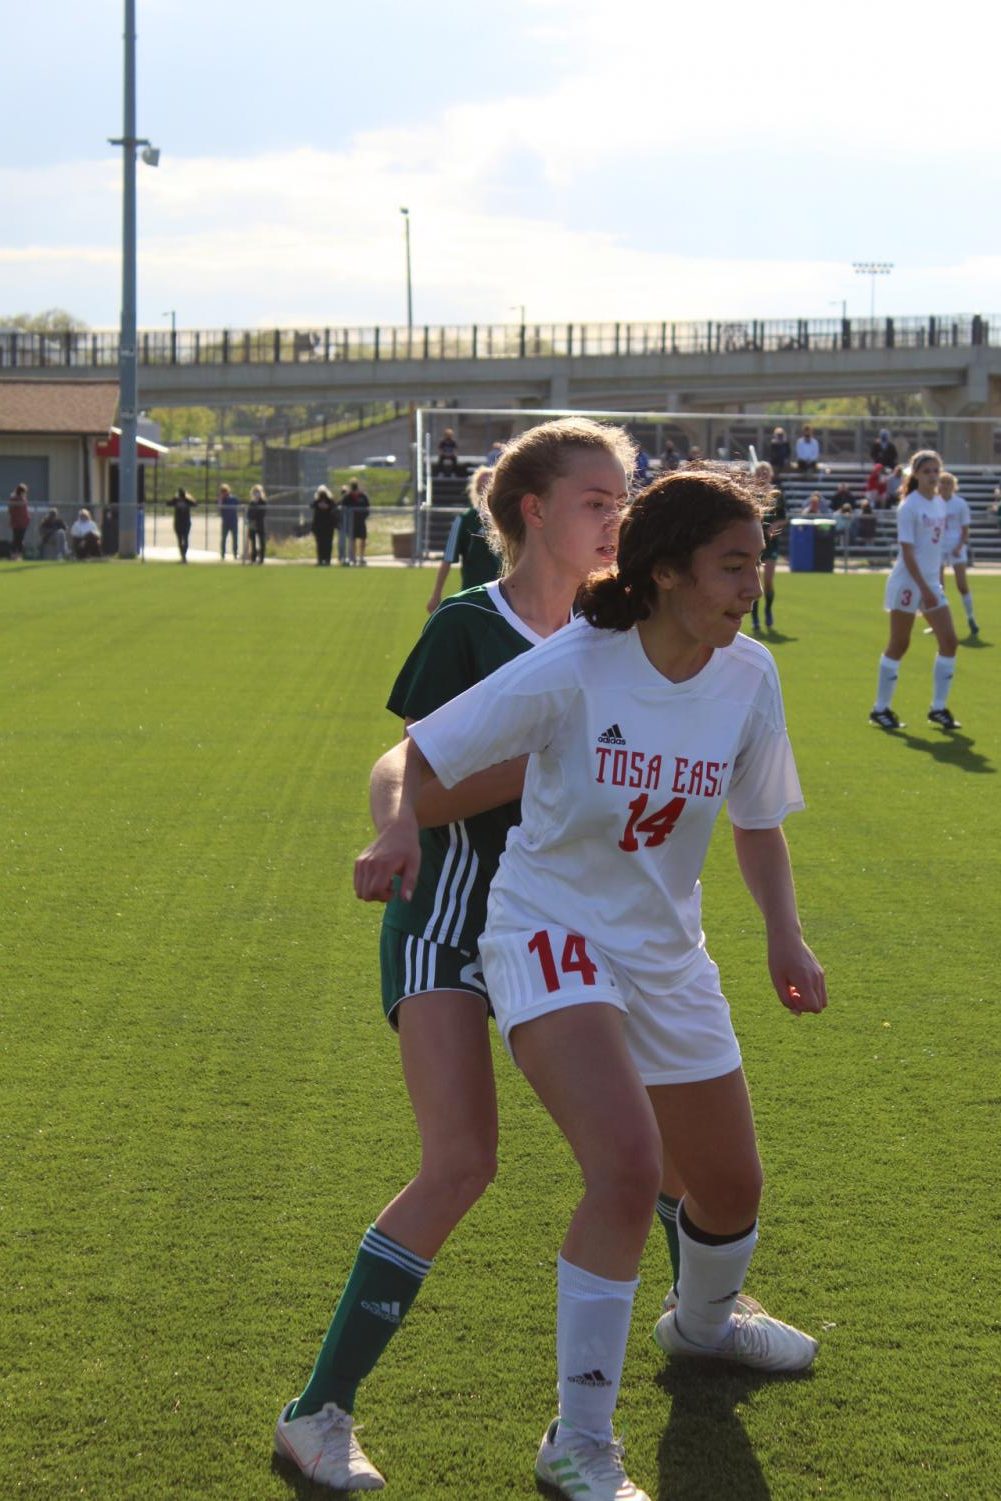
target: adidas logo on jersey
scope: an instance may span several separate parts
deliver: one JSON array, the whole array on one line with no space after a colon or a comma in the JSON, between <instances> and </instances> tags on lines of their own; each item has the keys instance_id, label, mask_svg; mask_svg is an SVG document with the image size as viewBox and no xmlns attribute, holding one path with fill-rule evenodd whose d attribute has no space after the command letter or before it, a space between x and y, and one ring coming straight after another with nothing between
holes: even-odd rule
<instances>
[{"instance_id":1,"label":"adidas logo on jersey","mask_svg":"<svg viewBox=\"0 0 1001 1501\"><path fill-rule=\"evenodd\" d=\"M401 1322L399 1301L385 1302L363 1301L360 1306L369 1313L390 1323L397 1324Z\"/></svg>"},{"instance_id":2,"label":"adidas logo on jersey","mask_svg":"<svg viewBox=\"0 0 1001 1501\"><path fill-rule=\"evenodd\" d=\"M615 723L598 736L598 743L612 745L625 746L626 742L619 725Z\"/></svg>"},{"instance_id":3,"label":"adidas logo on jersey","mask_svg":"<svg viewBox=\"0 0 1001 1501\"><path fill-rule=\"evenodd\" d=\"M591 1388L607 1388L612 1385L611 1381L604 1376L600 1368L567 1378L570 1382Z\"/></svg>"}]
</instances>

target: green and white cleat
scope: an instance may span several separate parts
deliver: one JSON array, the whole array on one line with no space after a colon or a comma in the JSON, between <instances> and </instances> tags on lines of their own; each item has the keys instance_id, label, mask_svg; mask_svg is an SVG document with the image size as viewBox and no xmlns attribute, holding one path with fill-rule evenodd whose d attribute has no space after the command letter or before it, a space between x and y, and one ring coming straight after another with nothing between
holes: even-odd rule
<instances>
[{"instance_id":1,"label":"green and white cleat","mask_svg":"<svg viewBox=\"0 0 1001 1501\"><path fill-rule=\"evenodd\" d=\"M556 1418L544 1436L537 1455L535 1470L537 1479L555 1488L572 1501L650 1501L649 1496L632 1482L625 1473L622 1443L616 1439L603 1444L561 1426Z\"/></svg>"},{"instance_id":2,"label":"green and white cleat","mask_svg":"<svg viewBox=\"0 0 1001 1501\"><path fill-rule=\"evenodd\" d=\"M820 1346L813 1337L765 1313L735 1313L731 1317L725 1338L718 1346L704 1346L688 1339L678 1327L676 1309L662 1316L655 1327L654 1340L668 1354L728 1360L766 1371L801 1371L810 1367Z\"/></svg>"},{"instance_id":3,"label":"green and white cleat","mask_svg":"<svg viewBox=\"0 0 1001 1501\"><path fill-rule=\"evenodd\" d=\"M313 1483L342 1491L376 1490L384 1487L386 1481L363 1452L355 1436L353 1418L332 1402L324 1405L320 1412L295 1419L288 1418L295 1403L290 1402L279 1417L274 1436L274 1450L277 1455L293 1464Z\"/></svg>"}]
</instances>

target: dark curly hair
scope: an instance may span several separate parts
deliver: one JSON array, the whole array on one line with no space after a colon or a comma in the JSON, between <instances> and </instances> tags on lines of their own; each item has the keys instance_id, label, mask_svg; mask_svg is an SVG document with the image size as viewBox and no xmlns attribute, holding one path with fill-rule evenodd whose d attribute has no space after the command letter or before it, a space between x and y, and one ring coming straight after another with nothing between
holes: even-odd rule
<instances>
[{"instance_id":1,"label":"dark curly hair","mask_svg":"<svg viewBox=\"0 0 1001 1501\"><path fill-rule=\"evenodd\" d=\"M635 498L624 517L619 535L615 572L592 576L584 586L579 601L580 610L591 624L601 628L624 631L650 615L658 592L652 572L660 564L684 573L690 571L693 554L734 522L761 521L768 499L767 487L732 469L706 465L678 470L658 479Z\"/></svg>"}]
</instances>

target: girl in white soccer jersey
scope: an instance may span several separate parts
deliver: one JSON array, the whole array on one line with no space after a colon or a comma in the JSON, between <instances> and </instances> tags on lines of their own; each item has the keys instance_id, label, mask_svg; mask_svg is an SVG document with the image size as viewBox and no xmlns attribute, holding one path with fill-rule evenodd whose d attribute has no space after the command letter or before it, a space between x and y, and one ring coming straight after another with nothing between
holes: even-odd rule
<instances>
[{"instance_id":1,"label":"girl in white soccer jersey","mask_svg":"<svg viewBox=\"0 0 1001 1501\"><path fill-rule=\"evenodd\" d=\"M773 658L739 629L761 589L756 568L763 546L760 503L745 481L713 471L683 471L659 480L634 502L621 528L617 574L593 582L582 596L585 618L411 728L406 787L398 821L365 857L412 882L417 857L412 806L421 778L434 772L447 787L504 758L530 752L520 826L513 828L491 890L481 954L498 1025L510 1051L574 1149L586 1184L559 1257L557 1341L560 1412L543 1437L535 1473L570 1496L606 1501L644 1497L627 1479L612 1424L640 1258L661 1182L664 1143L686 1187L678 1226L682 1249L678 1302L657 1322L656 1339L667 1352L734 1359L768 1370L803 1369L815 1357L815 1340L761 1312L736 1309L756 1238L761 1176L750 1106L728 1008L701 932L699 877L715 819L726 800L742 873L765 918L770 973L781 1002L794 1012L819 1011L827 1004L823 972L802 937L781 821L802 803Z\"/></svg>"},{"instance_id":2,"label":"girl in white soccer jersey","mask_svg":"<svg viewBox=\"0 0 1001 1501\"><path fill-rule=\"evenodd\" d=\"M960 727L946 704L954 673L958 642L941 580L943 541L945 529L945 503L937 492L942 462L937 452L922 449L913 456L905 486L905 497L897 511L899 553L886 584L884 607L890 617L890 640L880 661L876 703L870 713L870 722L886 730L901 727L891 704L899 673L899 665L909 646L916 612L921 609L936 638L938 650L933 669L933 697L927 720L948 731Z\"/></svg>"},{"instance_id":3,"label":"girl in white soccer jersey","mask_svg":"<svg viewBox=\"0 0 1001 1501\"><path fill-rule=\"evenodd\" d=\"M944 470L939 477L939 491L945 506L945 528L943 540L943 586L945 567L952 566L958 591L967 619L971 636L979 635L979 628L975 619L972 598L967 581L968 549L970 522L970 509L968 503L957 491L955 476Z\"/></svg>"},{"instance_id":4,"label":"girl in white soccer jersey","mask_svg":"<svg viewBox=\"0 0 1001 1501\"><path fill-rule=\"evenodd\" d=\"M421 1170L366 1230L309 1381L299 1398L285 1406L275 1431L275 1449L315 1481L337 1489L378 1489L385 1481L357 1444L352 1422L357 1387L378 1361L413 1302L439 1248L495 1175L497 1120L487 1003L476 947L485 922L487 892L509 828L517 819L522 767L495 770L455 795L429 786L430 810L421 836L419 881L387 906L380 943L384 1009L399 1035L402 1065L421 1140ZM509 568L504 579L451 596L435 611L394 685L388 707L406 720L422 717L565 625L583 579L613 561L618 528L636 448L624 430L574 418L540 425L510 444L490 475L489 510Z\"/></svg>"}]
</instances>

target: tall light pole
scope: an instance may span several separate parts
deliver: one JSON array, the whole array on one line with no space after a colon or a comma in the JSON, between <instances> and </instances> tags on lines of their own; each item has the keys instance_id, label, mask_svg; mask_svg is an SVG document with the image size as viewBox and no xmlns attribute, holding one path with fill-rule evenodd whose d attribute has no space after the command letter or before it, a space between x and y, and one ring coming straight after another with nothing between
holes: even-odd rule
<instances>
[{"instance_id":1,"label":"tall light pole","mask_svg":"<svg viewBox=\"0 0 1001 1501\"><path fill-rule=\"evenodd\" d=\"M875 299L875 286L876 278L881 275L888 275L894 270L894 263L870 261L853 262L853 269L856 274L869 276L870 280L870 320L874 319Z\"/></svg>"},{"instance_id":2,"label":"tall light pole","mask_svg":"<svg viewBox=\"0 0 1001 1501\"><path fill-rule=\"evenodd\" d=\"M400 213L404 217L405 229L405 252L408 347L409 354L412 339L413 323L411 241L410 226L410 216L408 207L400 207Z\"/></svg>"},{"instance_id":3,"label":"tall light pole","mask_svg":"<svg viewBox=\"0 0 1001 1501\"><path fill-rule=\"evenodd\" d=\"M520 317L519 322L521 327L525 325L525 320L526 304L517 304L515 305L510 305L509 310L515 310L519 311Z\"/></svg>"},{"instance_id":4,"label":"tall light pole","mask_svg":"<svg viewBox=\"0 0 1001 1501\"><path fill-rule=\"evenodd\" d=\"M135 0L125 0L123 136L109 142L123 147L122 291L119 368L119 557L134 558L137 550L137 421L138 417L136 307L136 147L143 146L143 161L149 166L158 166L159 152L148 140L136 138L135 42Z\"/></svg>"},{"instance_id":5,"label":"tall light pole","mask_svg":"<svg viewBox=\"0 0 1001 1501\"><path fill-rule=\"evenodd\" d=\"M160 315L166 318L169 317L171 321L171 333L172 339L176 337L176 310L167 310Z\"/></svg>"}]
</instances>

